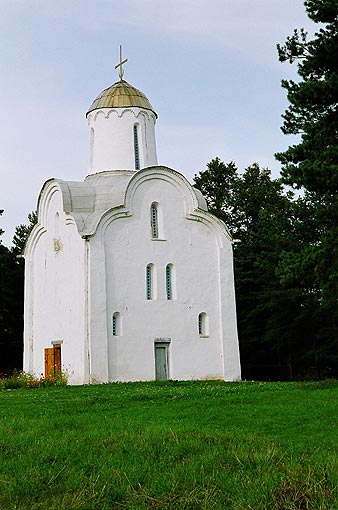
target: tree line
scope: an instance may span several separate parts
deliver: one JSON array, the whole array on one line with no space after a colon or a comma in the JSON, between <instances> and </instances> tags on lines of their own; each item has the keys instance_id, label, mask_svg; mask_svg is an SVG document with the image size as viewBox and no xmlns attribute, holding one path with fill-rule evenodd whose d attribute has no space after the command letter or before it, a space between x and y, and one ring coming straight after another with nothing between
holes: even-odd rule
<instances>
[{"instance_id":1,"label":"tree line","mask_svg":"<svg viewBox=\"0 0 338 510\"><path fill-rule=\"evenodd\" d=\"M241 176L233 163L224 164L217 158L209 163L207 170L195 176L195 183L205 195L211 211L225 221L240 243L234 245L234 254L239 334L244 377L261 377L266 369L269 378L284 378L338 376L338 5L337 0L305 0L304 4L307 15L319 27L311 41L303 29L295 30L283 45L277 44L279 60L297 65L298 80L282 80L282 87L286 90L289 106L283 116L282 132L287 135L295 135L295 142L285 151L275 155L282 165L281 179L272 180L269 170L259 168L257 164L251 165Z\"/></svg>"},{"instance_id":2,"label":"tree line","mask_svg":"<svg viewBox=\"0 0 338 510\"><path fill-rule=\"evenodd\" d=\"M283 116L282 131L287 135L296 135L294 144L285 151L275 155L282 165L281 178L273 179L269 170L254 163L240 173L234 162L224 163L217 157L207 164L207 168L194 176L194 184L205 196L210 211L226 223L234 239L234 262L238 325L243 379L284 379L338 377L338 70L338 0L305 0L304 4L307 15L319 27L311 41L303 29L295 30L283 45L277 45L279 60L297 65L299 81L283 80L281 85L287 92L289 106ZM29 224L17 227L11 249L1 245L0 229L0 372L21 367L22 361L23 299L23 261L18 257L22 252L25 241L37 218L33 213L29 218Z\"/></svg>"},{"instance_id":3,"label":"tree line","mask_svg":"<svg viewBox=\"0 0 338 510\"><path fill-rule=\"evenodd\" d=\"M233 162L225 164L216 157L207 166L206 170L195 175L194 181L207 200L209 211L225 222L233 237L235 283L237 315L243 379L278 379L313 378L336 375L338 368L338 347L335 327L324 304L316 281L314 267L305 268L305 263L299 255L305 244L310 245L314 239L313 214L314 205L306 195L296 198L294 192L286 190L281 179L272 179L270 170L253 163L241 174ZM296 273L302 270L302 275Z\"/></svg>"},{"instance_id":4,"label":"tree line","mask_svg":"<svg viewBox=\"0 0 338 510\"><path fill-rule=\"evenodd\" d=\"M1 238L4 232L0 227L0 374L9 374L15 369L21 369L23 362L23 322L24 300L24 262L22 258L22 254L28 236L37 220L37 216L35 212L28 214L28 225L23 224L16 227L13 239L13 245L9 248L3 245ZM0 209L0 220L4 211Z\"/></svg>"}]
</instances>

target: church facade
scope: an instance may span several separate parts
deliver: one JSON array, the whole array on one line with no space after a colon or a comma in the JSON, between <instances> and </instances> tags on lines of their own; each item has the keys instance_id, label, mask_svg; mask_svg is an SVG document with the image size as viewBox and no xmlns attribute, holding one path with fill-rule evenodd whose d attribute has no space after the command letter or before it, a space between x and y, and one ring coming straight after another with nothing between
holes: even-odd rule
<instances>
[{"instance_id":1,"label":"church facade","mask_svg":"<svg viewBox=\"0 0 338 510\"><path fill-rule=\"evenodd\" d=\"M223 222L209 213L203 196L177 171L157 164L155 134L156 113L144 94L126 82L121 78L97 97L87 112L89 131L89 174L82 183L51 178L43 186L38 199L38 222L32 231L25 248L25 303L24 370L38 376L59 370L66 372L70 384L85 384L118 381L210 379L236 380L240 378L240 362L237 333L231 236Z\"/></svg>"}]
</instances>

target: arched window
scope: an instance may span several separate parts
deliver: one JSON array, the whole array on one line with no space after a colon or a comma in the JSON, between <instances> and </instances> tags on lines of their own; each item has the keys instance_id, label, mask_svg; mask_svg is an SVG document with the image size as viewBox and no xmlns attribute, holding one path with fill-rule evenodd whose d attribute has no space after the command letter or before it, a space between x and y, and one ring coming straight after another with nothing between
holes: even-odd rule
<instances>
[{"instance_id":1,"label":"arched window","mask_svg":"<svg viewBox=\"0 0 338 510\"><path fill-rule=\"evenodd\" d=\"M150 217L151 221L151 236L154 240L155 239L159 238L158 217L158 204L154 202L151 205Z\"/></svg>"},{"instance_id":2,"label":"arched window","mask_svg":"<svg viewBox=\"0 0 338 510\"><path fill-rule=\"evenodd\" d=\"M139 146L138 133L138 124L134 124L133 128L134 144L135 165L135 170L139 170L140 168Z\"/></svg>"},{"instance_id":3,"label":"arched window","mask_svg":"<svg viewBox=\"0 0 338 510\"><path fill-rule=\"evenodd\" d=\"M114 312L112 315L112 332L113 336L121 336L121 317L119 312Z\"/></svg>"},{"instance_id":4,"label":"arched window","mask_svg":"<svg viewBox=\"0 0 338 510\"><path fill-rule=\"evenodd\" d=\"M155 298L155 294L154 269L154 265L152 264L148 264L146 268L146 298L147 300L151 300Z\"/></svg>"},{"instance_id":5,"label":"arched window","mask_svg":"<svg viewBox=\"0 0 338 510\"><path fill-rule=\"evenodd\" d=\"M208 316L205 312L201 312L198 317L198 328L199 336L201 337L205 337L209 336L209 323Z\"/></svg>"}]
</instances>

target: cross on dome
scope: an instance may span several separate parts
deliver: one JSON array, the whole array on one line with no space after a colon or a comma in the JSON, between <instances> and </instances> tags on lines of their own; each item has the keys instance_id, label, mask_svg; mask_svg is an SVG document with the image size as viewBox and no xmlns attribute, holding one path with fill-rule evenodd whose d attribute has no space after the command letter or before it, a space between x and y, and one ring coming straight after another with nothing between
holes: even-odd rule
<instances>
[{"instance_id":1,"label":"cross on dome","mask_svg":"<svg viewBox=\"0 0 338 510\"><path fill-rule=\"evenodd\" d=\"M122 67L128 60L129 59L124 59L123 61L122 54L122 45L120 45L120 61L115 67L115 69L120 68L119 75L121 82L123 79L124 71Z\"/></svg>"}]
</instances>

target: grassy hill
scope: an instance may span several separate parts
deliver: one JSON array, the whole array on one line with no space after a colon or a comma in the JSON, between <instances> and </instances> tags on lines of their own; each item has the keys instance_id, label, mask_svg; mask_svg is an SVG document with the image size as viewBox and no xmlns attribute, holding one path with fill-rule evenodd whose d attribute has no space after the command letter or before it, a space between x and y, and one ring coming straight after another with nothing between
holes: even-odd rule
<instances>
[{"instance_id":1,"label":"grassy hill","mask_svg":"<svg viewBox=\"0 0 338 510\"><path fill-rule=\"evenodd\" d=\"M58 387L0 391L0 510L83 510L148 509L311 510L333 510L338 508L338 382L331 381L308 383L265 383L181 382L116 384L76 387Z\"/></svg>"}]
</instances>

